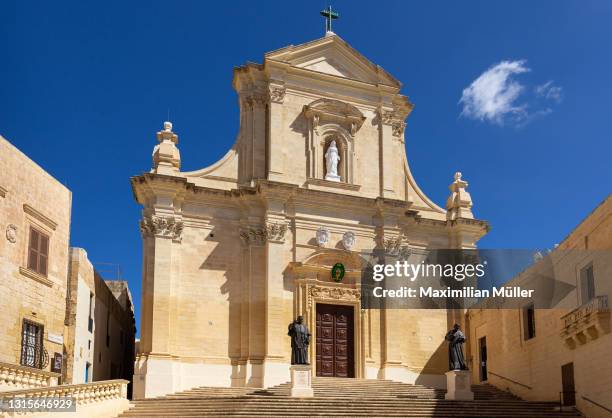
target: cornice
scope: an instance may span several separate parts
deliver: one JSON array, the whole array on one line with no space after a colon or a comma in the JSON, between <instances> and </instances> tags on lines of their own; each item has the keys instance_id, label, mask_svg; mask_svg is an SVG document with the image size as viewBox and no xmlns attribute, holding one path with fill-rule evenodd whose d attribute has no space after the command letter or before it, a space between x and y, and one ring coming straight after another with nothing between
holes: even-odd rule
<instances>
[{"instance_id":1,"label":"cornice","mask_svg":"<svg viewBox=\"0 0 612 418\"><path fill-rule=\"evenodd\" d=\"M23 204L23 208L24 212L30 215L36 219L44 224L51 229L54 230L56 229L58 224L54 221L43 214L31 206L27 204Z\"/></svg>"},{"instance_id":2,"label":"cornice","mask_svg":"<svg viewBox=\"0 0 612 418\"><path fill-rule=\"evenodd\" d=\"M490 226L487 221L474 219L463 218L459 218L455 220L442 220L426 218L420 215L418 211L410 210L405 213L406 217L412 220L416 224L425 226L429 226L437 228L455 228L472 229L477 231L481 231L485 233L490 230Z\"/></svg>"},{"instance_id":3,"label":"cornice","mask_svg":"<svg viewBox=\"0 0 612 418\"><path fill-rule=\"evenodd\" d=\"M19 273L24 276L34 280L45 285L49 287L53 287L53 281L46 277L40 274L26 268L20 266L19 269Z\"/></svg>"},{"instance_id":4,"label":"cornice","mask_svg":"<svg viewBox=\"0 0 612 418\"><path fill-rule=\"evenodd\" d=\"M353 60L356 65L369 72L375 75L379 84L395 88L399 90L402 86L401 82L379 65L375 64L338 35L334 34L331 36L326 36L297 45L291 45L269 52L264 55L264 63L275 62L289 63L290 60L294 60L300 56L310 57L318 54L320 49L328 48L333 45L341 55L345 55L348 60ZM291 68L300 68L292 66Z\"/></svg>"},{"instance_id":5,"label":"cornice","mask_svg":"<svg viewBox=\"0 0 612 418\"><path fill-rule=\"evenodd\" d=\"M308 188L309 185L313 185L338 189L345 190L356 191L360 191L361 185L347 183L341 182L330 181L328 180L310 177L306 181L304 185Z\"/></svg>"},{"instance_id":6,"label":"cornice","mask_svg":"<svg viewBox=\"0 0 612 418\"><path fill-rule=\"evenodd\" d=\"M278 182L267 180L257 180L253 186L240 186L236 189L226 190L194 185L185 178L152 173L145 173L139 176L131 177L132 188L136 196L139 188L151 183L160 182L179 188L192 194L185 196L185 200L190 200L193 204L192 198L198 195L204 195L208 198L238 200L248 198L261 198L265 199L274 198L282 199L287 201L291 200L296 204L345 209L359 208L363 210L371 209L379 212L383 215L390 212L397 214L403 214L421 224L427 224L439 227L447 225L447 221L431 219L422 216L420 211L412 209L412 202L378 197L374 198L360 196L333 191L305 188L294 184ZM137 198L140 204L144 203Z\"/></svg>"},{"instance_id":7,"label":"cornice","mask_svg":"<svg viewBox=\"0 0 612 418\"><path fill-rule=\"evenodd\" d=\"M287 70L287 82L291 75L298 77L303 77L313 81L329 82L335 85L346 86L361 90L368 90L380 92L383 91L391 95L399 94L400 89L397 87L381 83L373 83L348 77L335 75L305 68L291 66ZM283 62L269 59L267 63L281 64Z\"/></svg>"},{"instance_id":8,"label":"cornice","mask_svg":"<svg viewBox=\"0 0 612 418\"><path fill-rule=\"evenodd\" d=\"M462 218L455 219L457 220L448 221L450 227L461 226L465 226L474 228L478 230L482 230L485 232L489 232L491 227L487 221L474 219Z\"/></svg>"}]
</instances>

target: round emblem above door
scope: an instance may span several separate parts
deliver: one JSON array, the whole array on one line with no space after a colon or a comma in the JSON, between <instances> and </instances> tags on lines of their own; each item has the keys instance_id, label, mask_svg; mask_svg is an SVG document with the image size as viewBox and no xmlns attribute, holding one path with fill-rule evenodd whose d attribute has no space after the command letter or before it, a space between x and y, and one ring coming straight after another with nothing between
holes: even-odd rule
<instances>
[{"instance_id":1,"label":"round emblem above door","mask_svg":"<svg viewBox=\"0 0 612 418\"><path fill-rule=\"evenodd\" d=\"M345 274L345 268L343 264L341 263L336 263L332 268L331 273L332 279L336 282L341 282Z\"/></svg>"}]
</instances>

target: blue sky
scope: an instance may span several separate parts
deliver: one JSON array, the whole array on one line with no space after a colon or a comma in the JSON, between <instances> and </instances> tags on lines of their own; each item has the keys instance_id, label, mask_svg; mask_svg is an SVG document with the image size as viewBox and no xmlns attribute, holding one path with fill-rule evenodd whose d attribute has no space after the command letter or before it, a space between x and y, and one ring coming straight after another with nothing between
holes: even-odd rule
<instances>
[{"instance_id":1,"label":"blue sky","mask_svg":"<svg viewBox=\"0 0 612 418\"><path fill-rule=\"evenodd\" d=\"M454 171L461 170L470 187L476 217L490 221L493 230L480 242L481 248L549 248L559 241L612 190L610 102L612 95L612 1L523 1L373 2L340 0L332 4L342 16L333 29L351 45L404 83L403 92L416 104L405 133L410 166L423 191L443 206ZM94 263L119 263L140 308L141 243L138 225L141 210L132 197L129 178L149 169L156 131L160 130L168 112L179 136L184 171L200 168L219 159L233 143L238 127L237 98L231 87L232 68L248 61L261 62L264 52L322 37L324 24L318 13L327 2L207 2L182 0L173 2L55 2L7 1L1 2L0 133L73 191L72 245L85 248Z\"/></svg>"}]
</instances>

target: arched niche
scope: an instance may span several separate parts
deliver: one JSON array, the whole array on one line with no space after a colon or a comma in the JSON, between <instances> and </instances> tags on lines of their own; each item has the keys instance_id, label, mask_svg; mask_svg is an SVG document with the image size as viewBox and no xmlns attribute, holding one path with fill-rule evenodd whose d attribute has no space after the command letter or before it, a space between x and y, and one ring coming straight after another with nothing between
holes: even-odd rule
<instances>
[{"instance_id":1,"label":"arched niche","mask_svg":"<svg viewBox=\"0 0 612 418\"><path fill-rule=\"evenodd\" d=\"M332 139L336 139L340 155L339 174L343 183L356 184L354 168L354 138L366 119L359 109L348 103L330 99L319 99L303 107L303 113L309 124L308 135L306 147L307 161L307 178L324 179L326 174L325 159L324 155Z\"/></svg>"},{"instance_id":2,"label":"arched niche","mask_svg":"<svg viewBox=\"0 0 612 418\"><path fill-rule=\"evenodd\" d=\"M325 126L322 130L321 138L319 146L320 150L320 157L318 152L315 158L320 158L321 164L320 163L321 172L316 175L317 178L325 179L327 172L327 168L325 156L328 149L332 141L336 141L336 146L338 149L340 160L338 166L338 173L341 182L348 183L353 183L353 165L354 153L353 138L345 132L343 128L332 124Z\"/></svg>"}]
</instances>

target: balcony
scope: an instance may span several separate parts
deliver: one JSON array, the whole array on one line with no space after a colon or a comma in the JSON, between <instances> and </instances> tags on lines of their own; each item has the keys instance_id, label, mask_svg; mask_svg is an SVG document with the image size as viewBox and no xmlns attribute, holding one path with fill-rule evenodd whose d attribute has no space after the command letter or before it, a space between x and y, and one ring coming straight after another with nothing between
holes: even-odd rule
<instances>
[{"instance_id":1,"label":"balcony","mask_svg":"<svg viewBox=\"0 0 612 418\"><path fill-rule=\"evenodd\" d=\"M561 317L563 328L560 334L569 348L574 349L578 346L583 345L597 338L602 335L610 332L610 312L607 296L597 296L592 300Z\"/></svg>"}]
</instances>

